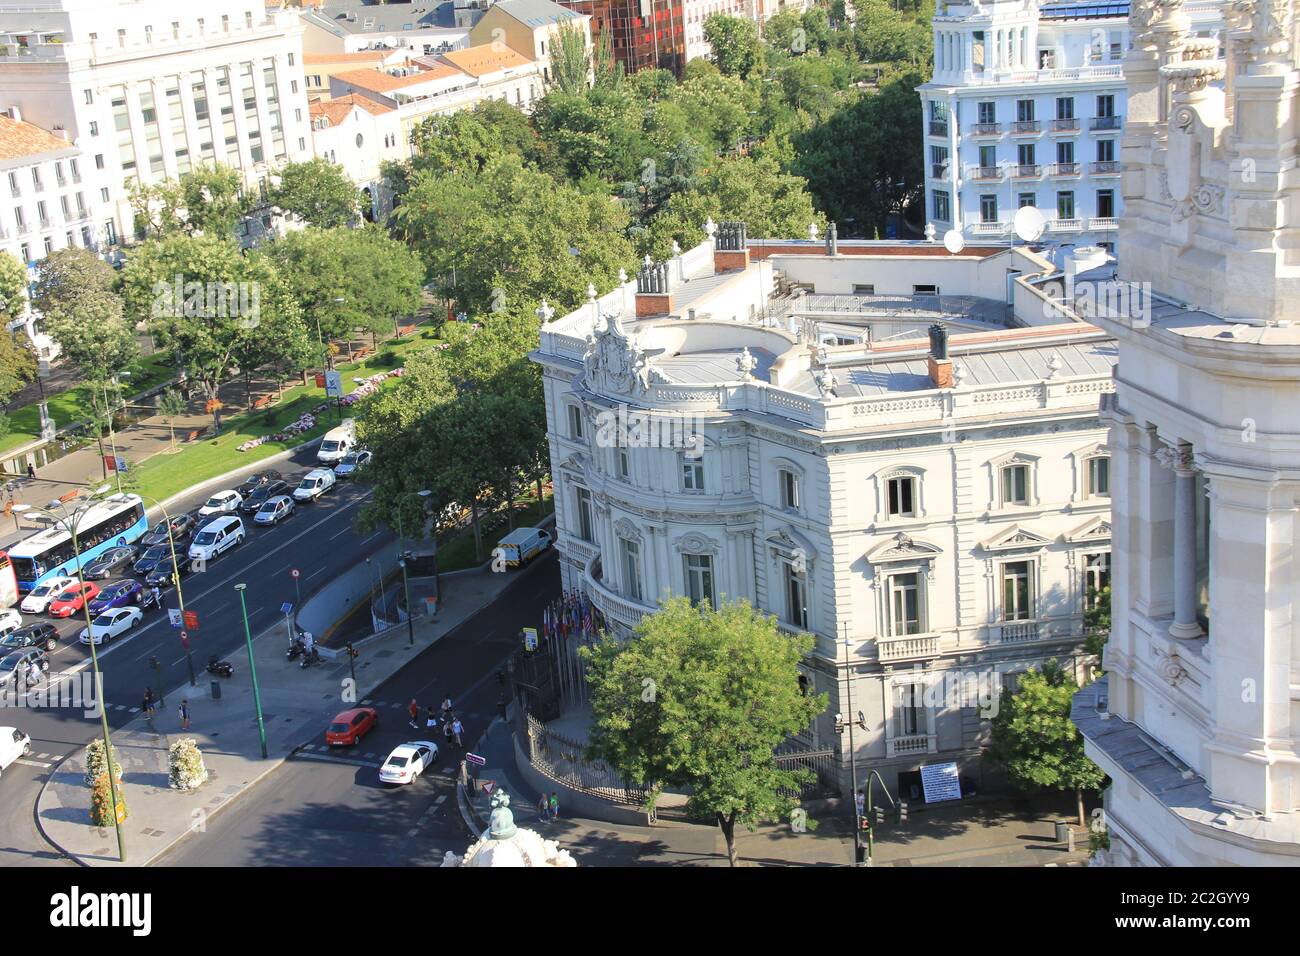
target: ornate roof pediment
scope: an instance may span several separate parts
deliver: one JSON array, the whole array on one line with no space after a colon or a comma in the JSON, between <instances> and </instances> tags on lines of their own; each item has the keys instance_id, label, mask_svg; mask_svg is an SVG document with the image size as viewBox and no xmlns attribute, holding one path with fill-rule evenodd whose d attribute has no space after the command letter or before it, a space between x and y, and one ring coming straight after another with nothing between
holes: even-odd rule
<instances>
[{"instance_id":1,"label":"ornate roof pediment","mask_svg":"<svg viewBox=\"0 0 1300 956\"><path fill-rule=\"evenodd\" d=\"M983 551L1001 551L1023 549L1037 549L1045 547L1051 543L1049 539L1037 533L1024 528L1017 524L1006 530L982 542L980 546Z\"/></svg>"},{"instance_id":2,"label":"ornate roof pediment","mask_svg":"<svg viewBox=\"0 0 1300 956\"><path fill-rule=\"evenodd\" d=\"M788 557L801 553L806 560L810 561L816 559L818 553L816 548L810 540L798 530L788 527L784 527L767 535L765 539L769 546Z\"/></svg>"},{"instance_id":3,"label":"ornate roof pediment","mask_svg":"<svg viewBox=\"0 0 1300 956\"><path fill-rule=\"evenodd\" d=\"M922 560L928 560L942 553L942 549L926 542L916 540L906 533L900 532L889 541L882 544L867 552L866 557L867 561L872 564Z\"/></svg>"},{"instance_id":4,"label":"ornate roof pediment","mask_svg":"<svg viewBox=\"0 0 1300 956\"><path fill-rule=\"evenodd\" d=\"M1064 535L1065 541L1069 543L1081 543L1103 541L1109 541L1111 534L1111 523L1104 517L1095 517Z\"/></svg>"},{"instance_id":5,"label":"ornate roof pediment","mask_svg":"<svg viewBox=\"0 0 1300 956\"><path fill-rule=\"evenodd\" d=\"M619 313L605 313L603 328L596 329L587 338L583 361L585 382L592 391L605 394L640 395L649 390L652 385L668 381L661 371L652 367L649 361L652 357L663 353L664 349L648 350L640 348L635 339L625 333Z\"/></svg>"}]
</instances>

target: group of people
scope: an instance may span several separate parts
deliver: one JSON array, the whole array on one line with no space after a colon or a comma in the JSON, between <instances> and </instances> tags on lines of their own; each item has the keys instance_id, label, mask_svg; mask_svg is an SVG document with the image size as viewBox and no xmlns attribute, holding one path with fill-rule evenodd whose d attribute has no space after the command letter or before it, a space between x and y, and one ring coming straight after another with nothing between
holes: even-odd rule
<instances>
[{"instance_id":1,"label":"group of people","mask_svg":"<svg viewBox=\"0 0 1300 956\"><path fill-rule=\"evenodd\" d=\"M151 688L146 688L142 698L141 709L143 716L150 719L154 717L156 710L156 699ZM182 699L178 707L178 714L183 730L188 731L190 727L190 710L187 699Z\"/></svg>"},{"instance_id":2,"label":"group of people","mask_svg":"<svg viewBox=\"0 0 1300 956\"><path fill-rule=\"evenodd\" d=\"M552 790L549 797L544 793L540 796L537 807L540 822L550 822L558 819L559 809L559 803L557 793Z\"/></svg>"},{"instance_id":3,"label":"group of people","mask_svg":"<svg viewBox=\"0 0 1300 956\"><path fill-rule=\"evenodd\" d=\"M465 732L463 724L454 711L450 696L443 699L440 709L444 738L449 746L453 741L457 747L464 749L463 736ZM439 714L432 704L425 708L425 728L430 737L435 734L439 725ZM409 726L418 731L421 710L417 701L414 697L408 706Z\"/></svg>"}]
</instances>

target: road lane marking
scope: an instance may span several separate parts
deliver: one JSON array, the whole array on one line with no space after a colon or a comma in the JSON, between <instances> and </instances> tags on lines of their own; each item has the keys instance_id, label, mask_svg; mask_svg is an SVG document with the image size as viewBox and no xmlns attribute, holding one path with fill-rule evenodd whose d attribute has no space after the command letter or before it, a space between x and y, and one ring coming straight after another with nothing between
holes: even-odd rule
<instances>
[{"instance_id":1,"label":"road lane marking","mask_svg":"<svg viewBox=\"0 0 1300 956\"><path fill-rule=\"evenodd\" d=\"M52 763L23 758L19 758L13 762L28 766L32 766L44 769L49 769L52 765Z\"/></svg>"}]
</instances>

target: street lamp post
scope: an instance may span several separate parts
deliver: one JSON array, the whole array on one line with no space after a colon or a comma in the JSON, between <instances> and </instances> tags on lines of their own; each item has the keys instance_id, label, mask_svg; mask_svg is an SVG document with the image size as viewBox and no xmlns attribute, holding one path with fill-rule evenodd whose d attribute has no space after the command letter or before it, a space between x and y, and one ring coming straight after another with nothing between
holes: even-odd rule
<instances>
[{"instance_id":1,"label":"street lamp post","mask_svg":"<svg viewBox=\"0 0 1300 956\"><path fill-rule=\"evenodd\" d=\"M403 584L408 626L408 646L414 646L413 616L413 608L411 604L407 564L409 554L404 547L404 534L400 501L410 496L416 496L423 500L433 493L429 490L421 490L417 492L405 492L399 499L397 513L399 540L399 562L402 569Z\"/></svg>"},{"instance_id":2,"label":"street lamp post","mask_svg":"<svg viewBox=\"0 0 1300 956\"><path fill-rule=\"evenodd\" d=\"M172 521L168 512L161 502L151 496L139 495L151 502L163 513L170 552L173 574L173 582L176 587L179 609L184 622L185 609L181 579L173 532ZM191 647L187 638L184 643L184 647L188 668L190 686L196 686L196 678ZM159 600L159 610L164 610Z\"/></svg>"},{"instance_id":3,"label":"street lamp post","mask_svg":"<svg viewBox=\"0 0 1300 956\"><path fill-rule=\"evenodd\" d=\"M119 799L113 768L112 750L104 694L103 678L98 661L97 649L89 613L89 603L84 594L85 587L77 532L78 522L74 519L83 512L80 508L61 519L49 511L26 505L16 505L14 511L32 511L42 514L55 524L64 528L72 538L79 590L82 596L82 609L86 620L87 634L96 689L101 705L99 709L106 770L109 783L113 817L120 862L126 862L126 852L121 820L118 813ZM109 490L109 485L102 485L94 494L101 494Z\"/></svg>"},{"instance_id":4,"label":"street lamp post","mask_svg":"<svg viewBox=\"0 0 1300 956\"><path fill-rule=\"evenodd\" d=\"M268 755L267 742L264 720L260 698L260 690L256 673L254 654L245 598L246 584L242 583L235 585L235 590L239 593L243 620L246 637L246 643L254 696L262 758L266 759Z\"/></svg>"}]
</instances>

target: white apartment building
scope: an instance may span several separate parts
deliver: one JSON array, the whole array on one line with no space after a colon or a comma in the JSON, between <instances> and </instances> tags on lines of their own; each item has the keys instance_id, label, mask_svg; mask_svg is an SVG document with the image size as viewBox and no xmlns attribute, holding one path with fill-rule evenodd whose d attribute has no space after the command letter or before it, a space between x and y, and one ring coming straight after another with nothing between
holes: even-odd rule
<instances>
[{"instance_id":1,"label":"white apartment building","mask_svg":"<svg viewBox=\"0 0 1300 956\"><path fill-rule=\"evenodd\" d=\"M1113 253L1122 205L1119 146L1128 106L1122 64L1130 38L1127 0L1085 0L1081 2L1041 2L1037 0L976 0L941 4L933 19L934 74L920 89L923 110L927 216L941 234L956 227L970 240L1010 240L1014 213L1023 206L1036 206L1049 222L1038 246L1050 257L1076 247L1099 246ZM1206 37L1217 32L1219 3L1203 0L1192 5L1195 28Z\"/></svg>"},{"instance_id":2,"label":"white apartment building","mask_svg":"<svg viewBox=\"0 0 1300 956\"><path fill-rule=\"evenodd\" d=\"M405 51L409 56L431 55L466 46L469 25L461 26L453 15L452 5L430 0L417 0L413 2L369 3L364 0L332 0L303 10L304 48L307 52L337 54L380 49Z\"/></svg>"},{"instance_id":3,"label":"white apartment building","mask_svg":"<svg viewBox=\"0 0 1300 956\"><path fill-rule=\"evenodd\" d=\"M25 119L48 129L67 129L102 183L100 200L118 235L111 235L105 223L97 238L110 243L132 230L128 187L176 177L203 163L221 162L240 170L250 185L264 179L280 164L312 158L312 143L302 64L302 27L296 10L267 13L260 0L206 0L201 4L183 5L157 0L0 0L0 85L4 106L17 106Z\"/></svg>"},{"instance_id":4,"label":"white apartment building","mask_svg":"<svg viewBox=\"0 0 1300 956\"><path fill-rule=\"evenodd\" d=\"M747 241L742 224L729 223L711 241L659 265L543 327L534 359L543 369L563 587L584 591L616 630L626 633L666 595L686 595L697 601L743 598L778 618L783 628L815 634L816 650L804 663L810 690L830 694L830 708L806 733L804 743L837 750L844 789L849 790L849 736L837 729L834 714L862 715L853 739L858 767L879 769L890 789L914 794L922 765L956 762L967 785L985 786L979 756L992 715L977 698L1052 657L1085 679L1092 662L1081 649L1088 587L1104 587L1110 576L1109 454L1098 399L1112 389L1113 342L1043 294L1052 266L1026 248L970 246L955 257L934 243Z\"/></svg>"},{"instance_id":5,"label":"white apartment building","mask_svg":"<svg viewBox=\"0 0 1300 956\"><path fill-rule=\"evenodd\" d=\"M362 213L372 221L381 221L391 210L391 199L382 174L383 162L401 162L409 155L408 142L402 137L400 120L397 110L356 94L348 94L337 98L311 103L310 108L313 144L316 155L342 167L363 194Z\"/></svg>"},{"instance_id":6,"label":"white apartment building","mask_svg":"<svg viewBox=\"0 0 1300 956\"><path fill-rule=\"evenodd\" d=\"M72 144L66 130L51 132L21 120L21 111L12 108L17 117L0 115L0 194L6 201L0 205L0 246L30 268L48 253L71 246L98 250L97 229L112 227L103 219L98 179L81 150ZM10 323L9 330L25 329L41 360L49 360L57 356L57 346L40 329L36 318L29 312Z\"/></svg>"},{"instance_id":7,"label":"white apartment building","mask_svg":"<svg viewBox=\"0 0 1300 956\"><path fill-rule=\"evenodd\" d=\"M1224 45L1199 39L1185 4L1145 1L1133 7L1134 44L1125 61L1130 107L1123 144L1125 208L1119 231L1121 280L1155 287L1150 311L1099 314L1096 320L1118 338L1117 392L1104 410L1114 459L1114 571L1112 628L1104 659L1107 677L1076 695L1073 715L1091 756L1113 780L1104 799L1110 849L1102 859L1115 865L1228 866L1300 866L1300 559L1296 549L1300 470L1300 291L1295 263L1300 187L1293 178L1294 118L1300 103L1300 51L1294 43L1292 2L1225 9Z\"/></svg>"}]
</instances>

